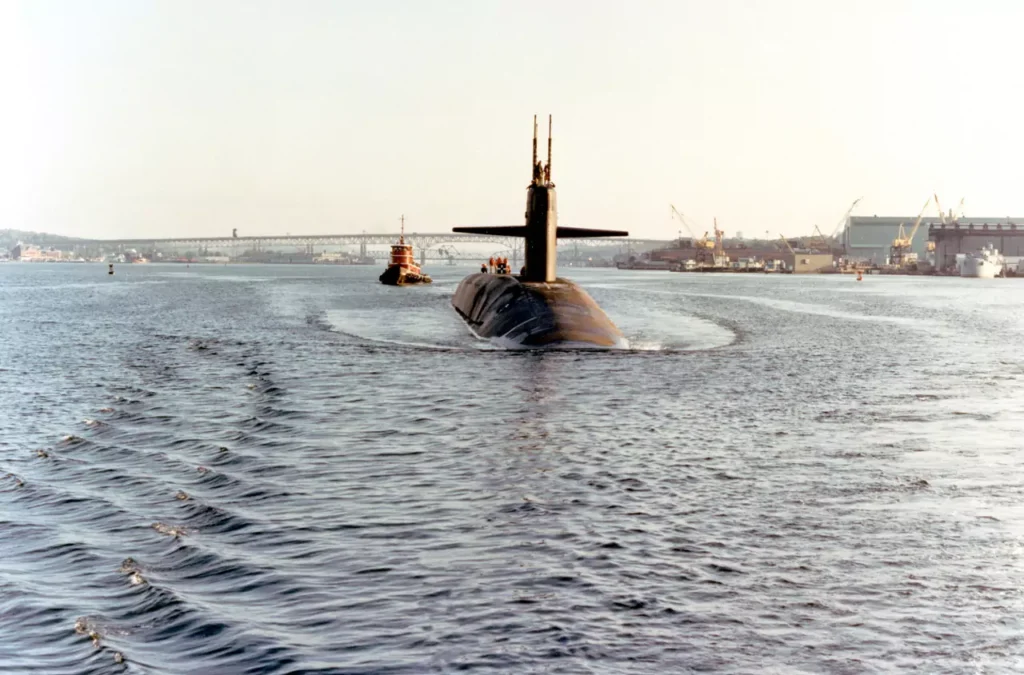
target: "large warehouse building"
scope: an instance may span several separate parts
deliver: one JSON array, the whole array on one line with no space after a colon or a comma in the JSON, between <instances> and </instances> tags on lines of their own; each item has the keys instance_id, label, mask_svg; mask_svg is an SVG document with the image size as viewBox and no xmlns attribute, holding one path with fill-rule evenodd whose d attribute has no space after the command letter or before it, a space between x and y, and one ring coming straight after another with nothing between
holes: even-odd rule
<instances>
[{"instance_id":1,"label":"large warehouse building","mask_svg":"<svg viewBox=\"0 0 1024 675\"><path fill-rule=\"evenodd\" d=\"M973 251L990 243L1007 256L1024 256L1024 218L962 217L956 223L944 225L935 218L923 220L912 242L912 250L925 259L929 237L937 241L936 262L940 268L952 265L956 254ZM917 216L894 217L890 216L850 216L843 234L843 244L848 258L855 259L865 259L877 264L884 264L887 260L893 240L897 237L901 222L908 235Z\"/></svg>"},{"instance_id":2,"label":"large warehouse building","mask_svg":"<svg viewBox=\"0 0 1024 675\"><path fill-rule=\"evenodd\" d=\"M1024 219L989 219L979 222L980 219L962 219L957 222L948 224L936 223L929 224L928 238L936 242L935 257L936 266L941 269L955 267L957 255L976 251L983 247L992 246L1009 261L1024 256ZM1017 221L1023 223L1018 226Z\"/></svg>"}]
</instances>

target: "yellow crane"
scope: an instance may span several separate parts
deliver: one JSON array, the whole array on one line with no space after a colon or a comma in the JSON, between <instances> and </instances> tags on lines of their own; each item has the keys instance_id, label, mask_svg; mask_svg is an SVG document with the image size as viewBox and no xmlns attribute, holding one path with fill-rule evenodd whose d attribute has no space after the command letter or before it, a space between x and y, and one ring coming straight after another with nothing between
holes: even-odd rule
<instances>
[{"instance_id":1,"label":"yellow crane","mask_svg":"<svg viewBox=\"0 0 1024 675\"><path fill-rule=\"evenodd\" d=\"M948 224L955 223L963 214L964 198L961 199L956 209L951 209L946 213L943 212L939 204L937 195L934 196L939 213L940 220L944 224Z\"/></svg>"},{"instance_id":2,"label":"yellow crane","mask_svg":"<svg viewBox=\"0 0 1024 675\"><path fill-rule=\"evenodd\" d=\"M698 238L682 213L677 210L674 205L670 204L671 212L684 226L690 234L696 251L694 258L697 265L710 266L714 266L714 252L712 251L716 246L716 241L709 239L708 232L704 232L703 236ZM716 237L718 231L716 223Z\"/></svg>"},{"instance_id":3,"label":"yellow crane","mask_svg":"<svg viewBox=\"0 0 1024 675\"><path fill-rule=\"evenodd\" d=\"M823 252L828 253L832 252L830 244L816 224L814 230L821 242L823 248Z\"/></svg>"},{"instance_id":4,"label":"yellow crane","mask_svg":"<svg viewBox=\"0 0 1024 675\"><path fill-rule=\"evenodd\" d=\"M706 230L702 237L695 242L696 251L694 260L698 265L712 267L714 266L714 255L715 241L709 238L709 234Z\"/></svg>"},{"instance_id":5,"label":"yellow crane","mask_svg":"<svg viewBox=\"0 0 1024 675\"><path fill-rule=\"evenodd\" d=\"M670 217L673 218L678 219L680 222L690 235L692 240L696 240L697 238L684 216L678 211L674 205L670 203Z\"/></svg>"},{"instance_id":6,"label":"yellow crane","mask_svg":"<svg viewBox=\"0 0 1024 675\"><path fill-rule=\"evenodd\" d=\"M955 223L963 214L964 198L961 199L956 209L957 210L950 209L947 213L943 212L936 193L934 197L939 216L942 223L945 224Z\"/></svg>"},{"instance_id":7,"label":"yellow crane","mask_svg":"<svg viewBox=\"0 0 1024 675\"><path fill-rule=\"evenodd\" d=\"M909 234L905 233L902 222L899 227L899 232L897 236L893 241L890 251L890 263L895 266L902 267L917 263L916 254L912 254L912 245L914 237L921 224L925 211L931 202L932 198L930 197L923 206Z\"/></svg>"},{"instance_id":8,"label":"yellow crane","mask_svg":"<svg viewBox=\"0 0 1024 675\"><path fill-rule=\"evenodd\" d=\"M707 232L704 233L703 237L698 238L682 213L678 211L674 205L670 204L671 212L673 216L679 220L690 234L696 248L701 249L714 248L714 243L709 241Z\"/></svg>"},{"instance_id":9,"label":"yellow crane","mask_svg":"<svg viewBox=\"0 0 1024 675\"><path fill-rule=\"evenodd\" d=\"M724 231L719 229L717 225L717 218L713 218L715 237L713 248L715 256L718 257L725 257L724 246Z\"/></svg>"},{"instance_id":10,"label":"yellow crane","mask_svg":"<svg viewBox=\"0 0 1024 675\"><path fill-rule=\"evenodd\" d=\"M946 224L946 220L945 215L941 207L937 194L933 194L933 195L938 212L942 224Z\"/></svg>"},{"instance_id":11,"label":"yellow crane","mask_svg":"<svg viewBox=\"0 0 1024 675\"><path fill-rule=\"evenodd\" d=\"M796 253L789 243L787 239L780 233L780 238L785 246L791 254L795 257Z\"/></svg>"},{"instance_id":12,"label":"yellow crane","mask_svg":"<svg viewBox=\"0 0 1024 675\"><path fill-rule=\"evenodd\" d=\"M940 221L943 225L955 223L963 216L964 198L961 199L956 209L949 211L948 216L943 212L938 199L937 194L934 197ZM926 246L928 252L934 252L936 248L936 241L929 240Z\"/></svg>"}]
</instances>

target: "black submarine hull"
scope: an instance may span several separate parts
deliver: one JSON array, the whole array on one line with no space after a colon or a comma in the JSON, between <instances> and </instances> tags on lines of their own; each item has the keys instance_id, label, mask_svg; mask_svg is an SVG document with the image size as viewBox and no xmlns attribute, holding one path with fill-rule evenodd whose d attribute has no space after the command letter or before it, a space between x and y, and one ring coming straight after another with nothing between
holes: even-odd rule
<instances>
[{"instance_id":1,"label":"black submarine hull","mask_svg":"<svg viewBox=\"0 0 1024 675\"><path fill-rule=\"evenodd\" d=\"M627 348L628 344L623 335L589 295L572 281L559 278L552 282L525 281L511 275L478 273L467 277L461 282L452 298L453 307L477 336L527 348L566 347Z\"/></svg>"}]
</instances>

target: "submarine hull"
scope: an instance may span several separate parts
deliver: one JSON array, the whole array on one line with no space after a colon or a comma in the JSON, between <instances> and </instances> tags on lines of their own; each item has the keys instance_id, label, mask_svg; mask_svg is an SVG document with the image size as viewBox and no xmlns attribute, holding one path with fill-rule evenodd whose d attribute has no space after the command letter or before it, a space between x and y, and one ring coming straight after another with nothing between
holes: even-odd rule
<instances>
[{"instance_id":1,"label":"submarine hull","mask_svg":"<svg viewBox=\"0 0 1024 675\"><path fill-rule=\"evenodd\" d=\"M552 282L524 281L514 276L477 273L467 277L461 282L452 298L453 307L478 337L504 341L527 348L572 347L623 348L629 346L623 335L588 294L573 282L559 278Z\"/></svg>"}]
</instances>

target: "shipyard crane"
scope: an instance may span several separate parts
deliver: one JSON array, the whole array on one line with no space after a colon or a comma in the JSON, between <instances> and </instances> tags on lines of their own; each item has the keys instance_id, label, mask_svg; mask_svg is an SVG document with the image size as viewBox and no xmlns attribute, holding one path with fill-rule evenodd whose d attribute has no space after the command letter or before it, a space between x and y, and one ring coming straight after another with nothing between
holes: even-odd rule
<instances>
[{"instance_id":1,"label":"shipyard crane","mask_svg":"<svg viewBox=\"0 0 1024 675\"><path fill-rule=\"evenodd\" d=\"M780 238L785 246L788 250L790 254L792 254L795 258L796 252L789 243L787 239L780 233Z\"/></svg>"},{"instance_id":2,"label":"shipyard crane","mask_svg":"<svg viewBox=\"0 0 1024 675\"><path fill-rule=\"evenodd\" d=\"M780 233L779 237L782 241L785 247L792 256L792 265L794 269L796 265L797 257L796 252L789 243L787 239Z\"/></svg>"},{"instance_id":3,"label":"shipyard crane","mask_svg":"<svg viewBox=\"0 0 1024 675\"><path fill-rule=\"evenodd\" d=\"M963 215L963 210L965 198L962 198L959 203L955 210L950 211L950 221L956 223Z\"/></svg>"},{"instance_id":4,"label":"shipyard crane","mask_svg":"<svg viewBox=\"0 0 1024 675\"><path fill-rule=\"evenodd\" d=\"M940 220L943 225L956 223L963 215L963 210L965 198L961 199L955 211L951 209L948 214L948 220L946 215L942 210L936 193L934 197ZM936 245L934 241L930 240L927 244L927 249L930 253L935 251Z\"/></svg>"},{"instance_id":5,"label":"shipyard crane","mask_svg":"<svg viewBox=\"0 0 1024 675\"><path fill-rule=\"evenodd\" d=\"M932 198L929 198L922 207L909 234L905 233L902 222L900 225L898 235L893 241L890 251L890 263L898 267L908 266L917 262L916 254L911 253L913 239L922 221L925 211L928 207Z\"/></svg>"},{"instance_id":6,"label":"shipyard crane","mask_svg":"<svg viewBox=\"0 0 1024 675\"><path fill-rule=\"evenodd\" d=\"M947 213L942 210L936 193L934 197L941 222L945 225L955 223L963 214L964 198L961 199L956 209L950 209Z\"/></svg>"},{"instance_id":7,"label":"shipyard crane","mask_svg":"<svg viewBox=\"0 0 1024 675\"><path fill-rule=\"evenodd\" d=\"M724 246L724 231L719 229L717 225L717 218L713 218L715 236L714 247L714 253L716 257L725 257Z\"/></svg>"},{"instance_id":8,"label":"shipyard crane","mask_svg":"<svg viewBox=\"0 0 1024 675\"><path fill-rule=\"evenodd\" d=\"M830 239L835 240L840 229L848 219L853 210L864 197L860 197L853 201L853 202L839 221L831 234Z\"/></svg>"},{"instance_id":9,"label":"shipyard crane","mask_svg":"<svg viewBox=\"0 0 1024 675\"><path fill-rule=\"evenodd\" d=\"M714 248L716 244L708 238L708 232L705 232L702 237L697 237L683 214L676 209L674 205L670 204L671 212L684 226L690 234L692 238L693 244L696 249L695 258L695 262L700 265L708 264L713 266L714 262L714 254L708 251Z\"/></svg>"},{"instance_id":10,"label":"shipyard crane","mask_svg":"<svg viewBox=\"0 0 1024 675\"><path fill-rule=\"evenodd\" d=\"M933 195L938 212L940 220L943 225L947 224L946 217L941 207L937 194L933 194Z\"/></svg>"},{"instance_id":11,"label":"shipyard crane","mask_svg":"<svg viewBox=\"0 0 1024 675\"><path fill-rule=\"evenodd\" d=\"M814 225L814 231L817 235L821 242L825 253L831 253L832 251L831 246L829 242L825 237L817 225Z\"/></svg>"},{"instance_id":12,"label":"shipyard crane","mask_svg":"<svg viewBox=\"0 0 1024 675\"><path fill-rule=\"evenodd\" d=\"M695 241L697 238L685 217L678 211L674 205L670 203L670 210L671 208L670 216L678 219L682 225L686 228L687 232L691 235L691 238Z\"/></svg>"},{"instance_id":13,"label":"shipyard crane","mask_svg":"<svg viewBox=\"0 0 1024 675\"><path fill-rule=\"evenodd\" d=\"M694 260L699 265L703 265L714 266L714 252L715 242L709 238L709 234L706 230L703 235L699 240L695 241L696 250Z\"/></svg>"},{"instance_id":14,"label":"shipyard crane","mask_svg":"<svg viewBox=\"0 0 1024 675\"><path fill-rule=\"evenodd\" d=\"M703 236L698 238L688 221L682 213L678 211L674 205L670 204L671 211L672 215L680 221L690 235L694 243L695 247L699 249L704 248L713 248L714 244L708 240L708 234L706 231Z\"/></svg>"},{"instance_id":15,"label":"shipyard crane","mask_svg":"<svg viewBox=\"0 0 1024 675\"><path fill-rule=\"evenodd\" d=\"M940 221L942 225L950 224L955 221L954 215L951 209L948 214L942 209L937 193L934 193L933 196ZM962 209L964 200L962 198L958 207L958 211Z\"/></svg>"}]
</instances>

